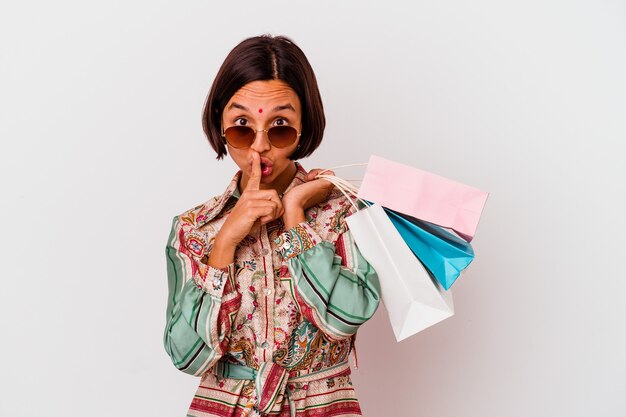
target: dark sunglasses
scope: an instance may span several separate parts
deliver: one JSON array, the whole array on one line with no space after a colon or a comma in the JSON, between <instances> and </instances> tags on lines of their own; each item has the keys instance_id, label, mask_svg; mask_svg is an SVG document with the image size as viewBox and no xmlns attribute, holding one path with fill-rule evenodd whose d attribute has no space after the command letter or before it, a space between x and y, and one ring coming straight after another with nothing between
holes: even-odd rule
<instances>
[{"instance_id":1,"label":"dark sunglasses","mask_svg":"<svg viewBox=\"0 0 626 417\"><path fill-rule=\"evenodd\" d=\"M269 140L272 146L279 148L284 148L294 143L301 134L294 127L288 126L273 126L269 129L265 130L256 130L248 126L230 126L220 135L225 138L228 144L234 148L247 148L252 146L258 131L267 132Z\"/></svg>"}]
</instances>

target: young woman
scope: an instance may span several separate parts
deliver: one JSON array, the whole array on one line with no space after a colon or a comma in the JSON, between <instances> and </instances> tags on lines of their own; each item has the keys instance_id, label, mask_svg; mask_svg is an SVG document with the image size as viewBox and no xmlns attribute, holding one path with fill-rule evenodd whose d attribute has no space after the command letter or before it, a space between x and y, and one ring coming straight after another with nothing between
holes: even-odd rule
<instances>
[{"instance_id":1,"label":"young woman","mask_svg":"<svg viewBox=\"0 0 626 417\"><path fill-rule=\"evenodd\" d=\"M228 153L239 168L224 193L174 217L166 249L169 290L164 345L174 365L183 372L202 378L188 411L187 416L361 416L361 410L351 382L348 355L353 348L358 327L374 315L381 297L377 274L359 252L344 221L353 211L350 202L326 180L315 179L320 169L307 172L296 160L310 155L320 145L326 122L314 72L301 49L286 37L264 35L244 40L230 52L216 76L204 108L203 127L218 160Z\"/></svg>"}]
</instances>

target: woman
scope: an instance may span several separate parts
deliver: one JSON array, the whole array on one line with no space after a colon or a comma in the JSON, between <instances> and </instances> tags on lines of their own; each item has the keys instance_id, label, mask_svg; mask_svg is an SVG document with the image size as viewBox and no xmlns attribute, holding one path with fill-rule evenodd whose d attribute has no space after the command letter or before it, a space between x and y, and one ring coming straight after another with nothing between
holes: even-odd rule
<instances>
[{"instance_id":1,"label":"woman","mask_svg":"<svg viewBox=\"0 0 626 417\"><path fill-rule=\"evenodd\" d=\"M270 415L293 416L362 416L351 381L348 355L353 348L358 327L374 315L379 303L380 288L376 273L358 251L344 220L353 210L349 201L327 181L316 179L319 169L308 172L295 160L309 155L320 145L326 120L314 73L302 50L287 37L265 35L244 40L232 50L218 71L203 111L203 129L219 160L228 153L240 169L223 194L174 217L167 247L169 291L164 346L176 367L186 373L202 377L187 416L245 416Z\"/></svg>"}]
</instances>

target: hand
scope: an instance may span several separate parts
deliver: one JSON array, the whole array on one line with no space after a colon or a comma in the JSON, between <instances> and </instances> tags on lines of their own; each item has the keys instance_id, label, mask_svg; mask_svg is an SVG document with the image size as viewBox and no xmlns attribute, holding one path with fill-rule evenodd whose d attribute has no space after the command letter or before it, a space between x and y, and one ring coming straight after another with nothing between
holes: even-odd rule
<instances>
[{"instance_id":1,"label":"hand","mask_svg":"<svg viewBox=\"0 0 626 417\"><path fill-rule=\"evenodd\" d=\"M280 199L275 189L260 190L261 172L260 156L257 152L253 152L252 172L245 189L220 230L216 239L219 238L228 245L235 246L251 231L253 227L261 224L265 224L282 216L284 212L283 204Z\"/></svg>"},{"instance_id":2,"label":"hand","mask_svg":"<svg viewBox=\"0 0 626 417\"><path fill-rule=\"evenodd\" d=\"M283 196L283 205L286 210L295 209L300 209L305 210L326 200L335 186L331 183L323 179L314 179L322 170L324 175L334 175L333 171L318 169L313 169L305 177L306 182L293 188Z\"/></svg>"}]
</instances>

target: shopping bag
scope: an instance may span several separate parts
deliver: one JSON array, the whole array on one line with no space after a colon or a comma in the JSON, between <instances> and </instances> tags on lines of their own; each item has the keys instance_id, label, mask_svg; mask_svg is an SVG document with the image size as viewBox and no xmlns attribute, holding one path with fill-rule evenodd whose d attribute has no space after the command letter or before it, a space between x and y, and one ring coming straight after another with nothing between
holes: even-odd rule
<instances>
[{"instance_id":1,"label":"shopping bag","mask_svg":"<svg viewBox=\"0 0 626 417\"><path fill-rule=\"evenodd\" d=\"M474 251L470 243L438 226L383 207L385 212L415 256L417 256L442 286L445 290L449 289L463 271L474 259Z\"/></svg>"},{"instance_id":2,"label":"shopping bag","mask_svg":"<svg viewBox=\"0 0 626 417\"><path fill-rule=\"evenodd\" d=\"M487 192L443 177L438 175L373 155L369 159L364 177L358 192L358 196L365 200L373 201L385 207L440 226L450 228L457 232L460 236L469 242L474 236L480 217L488 196Z\"/></svg>"},{"instance_id":3,"label":"shopping bag","mask_svg":"<svg viewBox=\"0 0 626 417\"><path fill-rule=\"evenodd\" d=\"M377 204L369 205L360 199L362 206L356 212L346 217L346 223L359 250L377 272L381 287L381 296L389 317L396 340L400 341L454 315L452 292L444 290L410 249L381 206ZM356 190L348 188L337 176L321 175L319 177L327 179L348 196L348 200L353 203L352 196L356 197Z\"/></svg>"},{"instance_id":4,"label":"shopping bag","mask_svg":"<svg viewBox=\"0 0 626 417\"><path fill-rule=\"evenodd\" d=\"M388 312L389 317L397 342L402 340L435 324L453 315L454 311L451 291L445 291L436 280L432 278L425 267L413 253L379 204L373 204L347 217L346 222L359 250L377 272L381 286L382 299Z\"/></svg>"}]
</instances>

